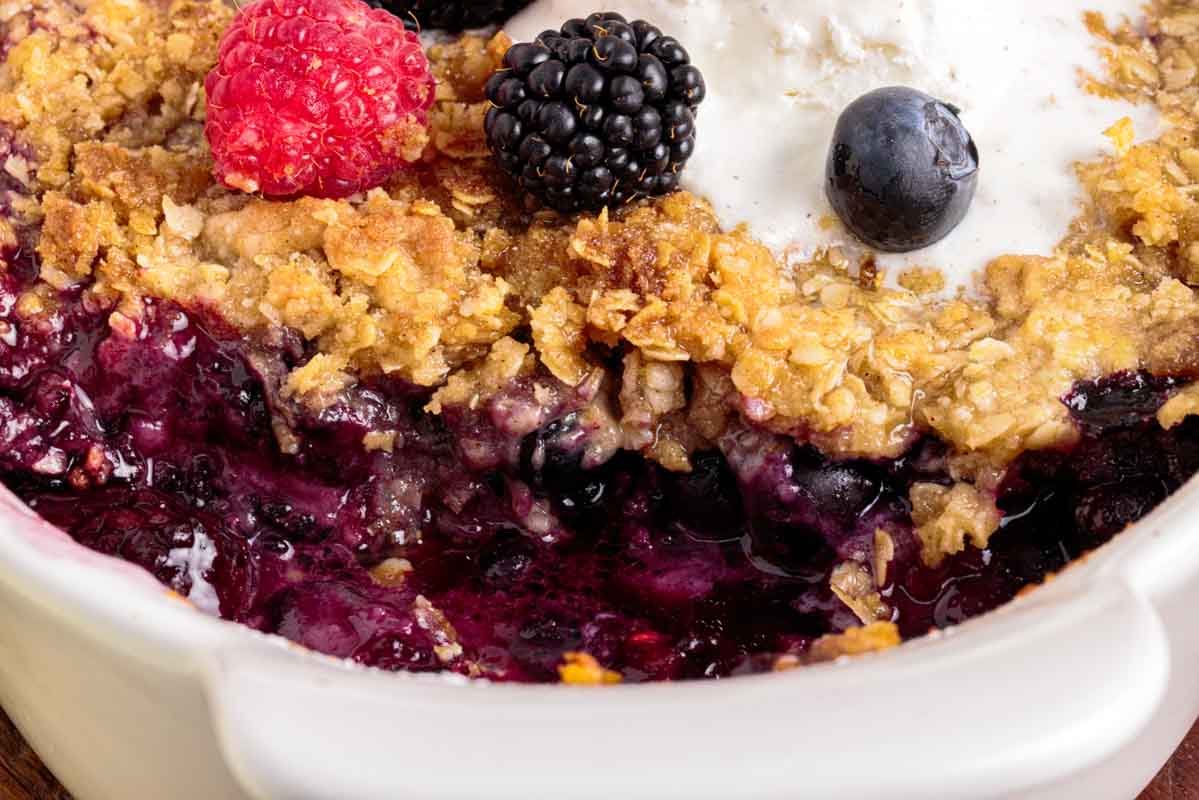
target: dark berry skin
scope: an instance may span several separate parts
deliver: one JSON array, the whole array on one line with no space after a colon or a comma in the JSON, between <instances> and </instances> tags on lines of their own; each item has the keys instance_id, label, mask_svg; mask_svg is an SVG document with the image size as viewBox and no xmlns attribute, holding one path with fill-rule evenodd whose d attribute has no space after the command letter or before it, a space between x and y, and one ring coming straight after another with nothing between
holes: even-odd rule
<instances>
[{"instance_id":1,"label":"dark berry skin","mask_svg":"<svg viewBox=\"0 0 1199 800\"><path fill-rule=\"evenodd\" d=\"M884 252L908 252L929 246L947 236L965 217L977 187L979 159L975 144L959 118L956 109L912 88L888 87L869 92L849 105L838 119L826 166L826 194L843 223L868 245Z\"/></svg>"},{"instance_id":2,"label":"dark berry skin","mask_svg":"<svg viewBox=\"0 0 1199 800\"><path fill-rule=\"evenodd\" d=\"M744 513L740 490L735 476L722 455L718 450L696 452L691 458L692 472L672 474L667 489L668 506L677 517L677 524L690 535L704 541L737 541L744 533Z\"/></svg>"},{"instance_id":3,"label":"dark berry skin","mask_svg":"<svg viewBox=\"0 0 1199 800\"><path fill-rule=\"evenodd\" d=\"M387 10L404 21L409 28L443 29L454 32L502 23L530 4L531 0L366 0L371 6Z\"/></svg>"},{"instance_id":4,"label":"dark berry skin","mask_svg":"<svg viewBox=\"0 0 1199 800\"><path fill-rule=\"evenodd\" d=\"M573 518L593 512L601 507L609 492L608 469L602 466L591 469L585 467L583 461L587 431L581 426L577 414L570 414L526 436L522 444L520 458L520 473L536 491L553 497L556 510L563 515Z\"/></svg>"},{"instance_id":5,"label":"dark berry skin","mask_svg":"<svg viewBox=\"0 0 1199 800\"><path fill-rule=\"evenodd\" d=\"M497 164L517 181L522 189L545 205L565 213L615 207L642 197L668 194L678 189L680 172L695 150L695 112L707 93L703 77L679 42L643 20L630 23L618 14L604 13L567 21L558 31L545 31L533 42L513 45L505 55L503 68L490 78L484 90L493 107L484 119L487 138Z\"/></svg>"}]
</instances>

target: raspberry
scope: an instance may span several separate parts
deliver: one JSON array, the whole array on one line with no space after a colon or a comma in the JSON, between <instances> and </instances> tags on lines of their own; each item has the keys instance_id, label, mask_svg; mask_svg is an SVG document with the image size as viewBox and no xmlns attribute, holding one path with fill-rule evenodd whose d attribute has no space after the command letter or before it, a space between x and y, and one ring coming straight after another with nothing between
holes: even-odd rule
<instances>
[{"instance_id":1,"label":"raspberry","mask_svg":"<svg viewBox=\"0 0 1199 800\"><path fill-rule=\"evenodd\" d=\"M226 187L278 197L300 194L338 199L379 185L401 167L419 157L426 139L427 114L434 97L434 82L418 37L387 11L373 9L360 0L259 0L244 7L222 38L217 65L205 79L208 102L206 133L215 163L215 175Z\"/></svg>"}]
</instances>

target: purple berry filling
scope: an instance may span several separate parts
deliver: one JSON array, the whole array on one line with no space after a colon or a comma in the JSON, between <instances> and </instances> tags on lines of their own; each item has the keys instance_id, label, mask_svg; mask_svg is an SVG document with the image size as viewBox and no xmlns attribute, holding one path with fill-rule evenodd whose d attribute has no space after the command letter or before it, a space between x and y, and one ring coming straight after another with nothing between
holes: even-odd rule
<instances>
[{"instance_id":1,"label":"purple berry filling","mask_svg":"<svg viewBox=\"0 0 1199 800\"><path fill-rule=\"evenodd\" d=\"M1077 444L1066 450L1025 452L1009 468L999 491L998 506L1003 515L1000 529L991 537L987 551L969 550L935 570L922 568L912 571L892 599L904 637L955 624L1007 602L1021 589L1065 568L1071 561L1096 548L1145 515L1199 470L1199 418L1189 417L1173 429L1163 431L1154 416L1178 382L1141 373L1126 373L1079 385L1064 399L1082 433Z\"/></svg>"},{"instance_id":2,"label":"purple berry filling","mask_svg":"<svg viewBox=\"0 0 1199 800\"><path fill-rule=\"evenodd\" d=\"M1126 374L1078 387L1066 400L1082 434L1070 451L1027 453L1012 466L999 494L1004 523L986 551L970 550L933 570L922 565L906 498L915 481L948 482L941 443L928 438L894 462L832 461L810 448L745 426L729 434L718 449L697 454L692 474L673 474L630 453L584 469L585 429L569 408L520 441L459 410L437 418L421 411L427 395L403 384L382 381L355 387L339 405L308 417L273 402L280 377L306 357L299 340L253 346L202 311L147 302L143 321L118 334L109 326L109 309L91 308L80 293L65 295L54 319L41 328L15 319L16 297L37 271L29 256L9 253L0 288L0 480L50 521L90 548L139 564L202 609L336 656L391 670L448 670L514 681L554 681L565 651L585 650L629 681L727 676L769 670L778 654L799 653L816 638L859 623L828 586L834 565L869 550L877 528L889 533L897 551L883 593L904 636L916 636L992 609L1141 517L1199 468L1199 420L1163 431L1152 417L1173 386L1171 380ZM365 451L362 436L374 430L398 431L394 451ZM464 458L461 442L487 440L511 459ZM533 529L530 508L547 505L557 523ZM400 580L378 580L381 562L394 576L412 567Z\"/></svg>"}]
</instances>

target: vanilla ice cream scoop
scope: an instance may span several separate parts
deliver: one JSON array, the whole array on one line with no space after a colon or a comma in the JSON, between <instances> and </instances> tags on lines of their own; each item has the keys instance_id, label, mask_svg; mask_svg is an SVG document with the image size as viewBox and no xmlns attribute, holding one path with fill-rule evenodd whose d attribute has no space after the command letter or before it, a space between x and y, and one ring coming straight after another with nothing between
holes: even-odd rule
<instances>
[{"instance_id":1,"label":"vanilla ice cream scoop","mask_svg":"<svg viewBox=\"0 0 1199 800\"><path fill-rule=\"evenodd\" d=\"M958 107L978 147L981 169L974 202L964 221L940 243L908 254L879 254L878 265L893 275L912 265L943 269L950 287L967 286L991 258L1007 253L1050 253L1076 215L1083 195L1073 165L1104 153L1103 129L1129 115L1142 135L1153 134L1159 124L1153 108L1100 98L1083 90L1084 73L1101 74L1100 41L1084 26L1084 11L1100 11L1114 24L1124 15L1138 16L1139 0L1010 0L1004 3L927 0L615 0L605 8L650 21L681 41L708 80L708 96L698 120L697 149L683 176L682 186L709 199L727 227L747 222L755 235L779 252L802 257L830 244L860 251L862 244L837 220L824 193L825 162L836 119L850 102L871 90L890 85L910 86ZM538 0L505 27L516 40L529 40L571 18L594 12L592 0Z\"/></svg>"}]
</instances>

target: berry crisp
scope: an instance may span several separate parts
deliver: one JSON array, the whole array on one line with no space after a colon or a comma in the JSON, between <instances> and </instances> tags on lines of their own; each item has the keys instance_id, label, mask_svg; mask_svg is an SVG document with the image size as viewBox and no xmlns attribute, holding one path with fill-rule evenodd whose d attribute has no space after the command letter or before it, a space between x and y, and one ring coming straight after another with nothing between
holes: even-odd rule
<instances>
[{"instance_id":1,"label":"berry crisp","mask_svg":"<svg viewBox=\"0 0 1199 800\"><path fill-rule=\"evenodd\" d=\"M592 683L721 677L778 670L889 647L997 608L1124 530L1199 471L1199 12L1181 0L1155 0L1146 17L1112 28L1086 17L1111 67L1090 91L1155 104L1169 123L1159 138L1137 145L1127 123L1112 126L1110 154L1076 167L1090 199L1053 255L999 257L982 274L978 291L945 296L937 271L917 268L892 277L834 247L803 260L778 257L744 228L722 229L706 199L678 190L678 172L703 140L702 94L720 91L718 76L699 76L658 30L606 16L600 22L633 38L597 45L583 22L542 37L566 59L602 58L620 76L556 67L543 72L502 31L417 37L404 23L458 28L498 22L523 3L470 3L439 23L427 3L261 0L243 9L201 0L33 0L0 10L0 482L83 545L140 565L198 609L369 666L514 681ZM628 111L609 136L544 136L546 169L527 172L524 125L574 126L584 111L519 95L568 85Z\"/></svg>"}]
</instances>

